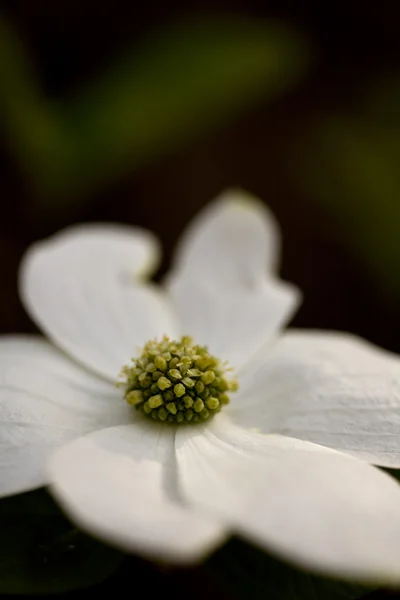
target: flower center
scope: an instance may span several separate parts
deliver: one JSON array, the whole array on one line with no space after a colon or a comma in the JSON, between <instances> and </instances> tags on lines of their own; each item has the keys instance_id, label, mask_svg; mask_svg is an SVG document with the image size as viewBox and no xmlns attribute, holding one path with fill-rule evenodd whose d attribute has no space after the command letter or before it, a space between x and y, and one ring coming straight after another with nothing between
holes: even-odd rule
<instances>
[{"instance_id":1,"label":"flower center","mask_svg":"<svg viewBox=\"0 0 400 600\"><path fill-rule=\"evenodd\" d=\"M123 368L122 374L124 378L125 394L126 401L147 416L155 420L174 423L203 422L221 410L222 406L229 403L228 392L237 390L237 381L226 376L231 370L226 363L209 354L207 347L195 345L190 337L184 336L178 341L171 340L165 336L161 341L151 340L144 347L140 357L132 360L132 364Z\"/></svg>"}]
</instances>

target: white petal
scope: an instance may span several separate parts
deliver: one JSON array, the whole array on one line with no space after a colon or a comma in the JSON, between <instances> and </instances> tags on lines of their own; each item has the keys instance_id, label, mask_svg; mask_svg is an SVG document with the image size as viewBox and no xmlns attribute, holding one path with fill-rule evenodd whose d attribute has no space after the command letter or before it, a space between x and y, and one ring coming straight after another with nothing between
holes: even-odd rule
<instances>
[{"instance_id":1,"label":"white petal","mask_svg":"<svg viewBox=\"0 0 400 600\"><path fill-rule=\"evenodd\" d=\"M157 268L160 261L161 252L159 242L152 232L137 227L113 223L84 223L71 226L60 231L51 237L36 244L38 250L47 246L47 251L51 250L61 268L78 268L85 262L86 271L103 278L104 283L107 276L114 278L122 277L129 280L139 277L150 277Z\"/></svg>"},{"instance_id":2,"label":"white petal","mask_svg":"<svg viewBox=\"0 0 400 600\"><path fill-rule=\"evenodd\" d=\"M253 434L229 425L218 415L209 428L181 427L177 434L177 449L179 473L183 491L188 499L197 505L215 511L240 533L263 547L300 566L318 572L365 582L400 584L400 487L396 481L376 468L354 458L320 446L280 436Z\"/></svg>"},{"instance_id":3,"label":"white petal","mask_svg":"<svg viewBox=\"0 0 400 600\"><path fill-rule=\"evenodd\" d=\"M173 271L181 274L194 276L199 279L205 279L221 289L238 285L250 289L258 285L260 278L264 278L267 271L274 271L277 267L278 257L280 249L280 237L278 227L273 216L259 200L240 190L229 190L221 195L198 214L187 228L178 244Z\"/></svg>"},{"instance_id":4,"label":"white petal","mask_svg":"<svg viewBox=\"0 0 400 600\"><path fill-rule=\"evenodd\" d=\"M111 385L86 373L43 340L21 336L0 338L0 496L9 495L42 486L46 483L45 464L50 451L55 447L79 435L98 428L127 422L131 419L132 412L122 400L119 392Z\"/></svg>"},{"instance_id":5,"label":"white petal","mask_svg":"<svg viewBox=\"0 0 400 600\"><path fill-rule=\"evenodd\" d=\"M144 419L137 424L100 431L75 441L56 452L50 463L51 491L73 521L90 533L118 547L158 560L180 563L190 563L200 558L224 540L226 531L214 520L206 517L183 504L178 495L176 484L176 467L174 453L174 437L175 431L173 427L148 422Z\"/></svg>"},{"instance_id":6,"label":"white petal","mask_svg":"<svg viewBox=\"0 0 400 600\"><path fill-rule=\"evenodd\" d=\"M195 341L207 346L222 359L229 360L232 366L239 367L245 362L290 319L299 302L300 295L297 289L268 275L276 268L279 251L279 230L272 215L260 201L239 190L232 190L224 193L201 212L188 227L178 247L174 267L167 277L167 286L181 321L182 332L194 336Z\"/></svg>"},{"instance_id":7,"label":"white petal","mask_svg":"<svg viewBox=\"0 0 400 600\"><path fill-rule=\"evenodd\" d=\"M197 343L208 346L211 352L223 360L229 360L230 364L237 368L246 363L256 351L290 320L299 302L299 293L295 287L273 279L259 282L257 291L239 288L234 291L216 289L208 282L185 277L170 278L169 290L180 319L182 331L187 335L191 335Z\"/></svg>"},{"instance_id":8,"label":"white petal","mask_svg":"<svg viewBox=\"0 0 400 600\"><path fill-rule=\"evenodd\" d=\"M284 335L282 339L273 349L270 355L265 354L258 369L249 372L241 380L242 387L230 409L234 420L245 427L256 427L265 432L279 433L325 445L348 453L378 465L390 467L400 467L400 359L360 339L346 334L332 333L291 332Z\"/></svg>"},{"instance_id":9,"label":"white petal","mask_svg":"<svg viewBox=\"0 0 400 600\"><path fill-rule=\"evenodd\" d=\"M49 239L33 245L27 252L23 260L20 277L20 294L27 310L38 325L56 344L83 364L99 374L115 381L122 367L129 359L148 339L165 334L174 334L174 318L164 297L155 288L134 283L134 276L144 268L144 261L149 261L154 250L151 234L126 227L92 225L73 228L60 233Z\"/></svg>"}]
</instances>

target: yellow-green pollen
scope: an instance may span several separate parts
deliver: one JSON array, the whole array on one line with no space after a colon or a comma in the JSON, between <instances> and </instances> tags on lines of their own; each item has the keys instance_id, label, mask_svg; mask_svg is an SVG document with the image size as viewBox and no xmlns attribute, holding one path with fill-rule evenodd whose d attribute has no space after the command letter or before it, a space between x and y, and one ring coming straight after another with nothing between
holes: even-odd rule
<instances>
[{"instance_id":1,"label":"yellow-green pollen","mask_svg":"<svg viewBox=\"0 0 400 600\"><path fill-rule=\"evenodd\" d=\"M139 358L132 359L132 365L124 367L122 373L124 380L126 401L145 415L155 420L170 423L189 423L204 422L220 411L223 406L229 403L229 392L237 390L237 381L231 378L227 378L226 374L231 371L226 364L209 353L207 347L194 344L192 338L185 336L178 341L170 340L166 335L161 341L151 340L145 345Z\"/></svg>"}]
</instances>

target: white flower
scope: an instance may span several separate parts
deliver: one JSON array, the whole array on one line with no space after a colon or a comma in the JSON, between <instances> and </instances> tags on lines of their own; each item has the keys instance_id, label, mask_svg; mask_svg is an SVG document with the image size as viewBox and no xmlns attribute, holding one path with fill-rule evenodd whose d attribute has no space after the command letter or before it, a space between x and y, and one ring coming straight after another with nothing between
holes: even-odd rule
<instances>
[{"instance_id":1,"label":"white flower","mask_svg":"<svg viewBox=\"0 0 400 600\"><path fill-rule=\"evenodd\" d=\"M55 344L29 336L4 337L0 343L1 385L0 416L0 491L3 496L47 485L68 514L81 528L121 548L166 561L190 563L201 559L234 532L301 566L329 574L375 582L400 583L400 488L394 479L368 463L400 468L400 361L394 356L345 334L290 331L280 337L275 335L291 316L299 298L296 289L274 278L280 240L274 220L260 203L231 192L206 208L187 230L177 249L174 267L163 290L141 280L155 268L158 257L158 245L152 234L130 227L97 225L73 227L31 247L23 260L20 281L22 299L32 318ZM147 419L122 400L122 392L113 385L121 368L148 340L166 334L175 339L185 333L236 367L240 386L231 403L209 421L194 425L168 425ZM47 477L44 466L53 450Z\"/></svg>"}]
</instances>

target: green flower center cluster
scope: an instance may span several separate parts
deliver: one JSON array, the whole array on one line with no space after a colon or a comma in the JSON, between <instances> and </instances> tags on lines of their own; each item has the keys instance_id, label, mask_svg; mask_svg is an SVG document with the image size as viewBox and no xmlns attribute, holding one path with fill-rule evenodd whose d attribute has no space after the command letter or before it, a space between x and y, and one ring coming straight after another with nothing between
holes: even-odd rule
<instances>
[{"instance_id":1,"label":"green flower center cluster","mask_svg":"<svg viewBox=\"0 0 400 600\"><path fill-rule=\"evenodd\" d=\"M209 354L207 347L195 345L190 337L184 336L178 341L174 341L165 336L160 343L156 340L149 341L145 346L140 357L132 360L132 366L125 366L122 373L125 380L125 398L127 402L154 420L173 423L203 422L221 410L222 406L229 403L228 392L237 390L237 382L225 376L229 370L226 364Z\"/></svg>"}]
</instances>

